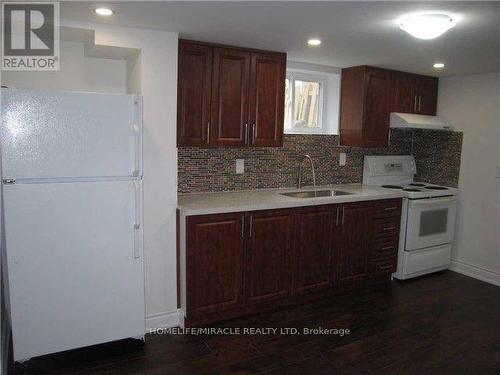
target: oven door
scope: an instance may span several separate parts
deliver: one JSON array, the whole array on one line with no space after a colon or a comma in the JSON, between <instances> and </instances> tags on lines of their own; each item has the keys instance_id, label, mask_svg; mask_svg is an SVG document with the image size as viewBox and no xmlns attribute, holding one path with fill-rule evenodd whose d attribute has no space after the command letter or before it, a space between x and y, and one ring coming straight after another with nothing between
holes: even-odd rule
<instances>
[{"instance_id":1,"label":"oven door","mask_svg":"<svg viewBox=\"0 0 500 375\"><path fill-rule=\"evenodd\" d=\"M409 251L419 249L440 245L452 242L454 237L457 200L456 196L451 197L434 198L415 200L410 200L409 203L406 240L405 250Z\"/></svg>"}]
</instances>

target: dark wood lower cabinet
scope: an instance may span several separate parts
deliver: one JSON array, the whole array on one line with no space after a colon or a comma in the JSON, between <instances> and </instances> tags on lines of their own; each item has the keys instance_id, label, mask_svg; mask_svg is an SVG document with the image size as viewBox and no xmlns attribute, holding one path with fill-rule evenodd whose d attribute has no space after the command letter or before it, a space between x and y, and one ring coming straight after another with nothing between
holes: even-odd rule
<instances>
[{"instance_id":1,"label":"dark wood lower cabinet","mask_svg":"<svg viewBox=\"0 0 500 375\"><path fill-rule=\"evenodd\" d=\"M240 213L234 214L194 216L187 219L186 257L187 277L187 309L190 314L197 315L201 313L217 312L236 308L242 305L243 299L243 291L242 286L244 243L242 228L244 215Z\"/></svg>"},{"instance_id":2,"label":"dark wood lower cabinet","mask_svg":"<svg viewBox=\"0 0 500 375\"><path fill-rule=\"evenodd\" d=\"M272 210L268 211L248 213L249 232L246 249L245 266L245 282L246 300L248 304L264 303L289 296L291 251L293 222L293 211L283 210Z\"/></svg>"},{"instance_id":3,"label":"dark wood lower cabinet","mask_svg":"<svg viewBox=\"0 0 500 375\"><path fill-rule=\"evenodd\" d=\"M388 281L396 268L401 207L401 199L317 206L302 208L197 216L188 217L186 225L187 325L199 325L275 308L333 294L339 290ZM397 228L390 231L386 228Z\"/></svg>"},{"instance_id":4,"label":"dark wood lower cabinet","mask_svg":"<svg viewBox=\"0 0 500 375\"><path fill-rule=\"evenodd\" d=\"M302 209L298 210L296 217L293 271L293 293L297 295L330 287L332 274L331 270L332 248L332 240L334 237L336 228L334 222L338 206L329 205Z\"/></svg>"},{"instance_id":5,"label":"dark wood lower cabinet","mask_svg":"<svg viewBox=\"0 0 500 375\"><path fill-rule=\"evenodd\" d=\"M343 205L341 209L339 224L340 235L341 241L337 241L337 245L334 250L334 265L336 282L341 286L347 284L360 282L366 279L368 270L368 264L370 256L372 237L372 232L371 228L373 207L372 203L354 203Z\"/></svg>"}]
</instances>

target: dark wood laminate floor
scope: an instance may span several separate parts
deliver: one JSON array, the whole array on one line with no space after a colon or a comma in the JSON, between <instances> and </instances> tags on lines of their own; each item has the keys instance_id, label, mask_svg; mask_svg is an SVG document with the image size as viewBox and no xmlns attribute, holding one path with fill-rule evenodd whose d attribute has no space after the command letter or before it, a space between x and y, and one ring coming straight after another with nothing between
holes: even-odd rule
<instances>
[{"instance_id":1,"label":"dark wood laminate floor","mask_svg":"<svg viewBox=\"0 0 500 375\"><path fill-rule=\"evenodd\" d=\"M218 327L297 327L300 331L304 327L350 328L351 334L342 337L331 335L182 336L178 335L147 335L145 345L131 341L103 345L40 358L17 366L17 373L92 374L194 374L199 373L222 374L367 374L500 374L500 288L449 271L405 282L394 282L390 290L353 293L330 299L225 323Z\"/></svg>"}]
</instances>

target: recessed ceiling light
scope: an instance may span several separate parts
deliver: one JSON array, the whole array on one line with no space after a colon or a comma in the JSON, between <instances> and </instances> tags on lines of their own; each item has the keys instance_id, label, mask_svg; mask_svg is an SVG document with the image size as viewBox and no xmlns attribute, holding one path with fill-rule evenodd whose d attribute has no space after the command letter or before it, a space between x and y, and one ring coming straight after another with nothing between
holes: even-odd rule
<instances>
[{"instance_id":1,"label":"recessed ceiling light","mask_svg":"<svg viewBox=\"0 0 500 375\"><path fill-rule=\"evenodd\" d=\"M439 63L435 63L434 62L433 67L437 69L441 69L445 67L445 64L443 63L441 63L437 62Z\"/></svg>"},{"instance_id":2,"label":"recessed ceiling light","mask_svg":"<svg viewBox=\"0 0 500 375\"><path fill-rule=\"evenodd\" d=\"M406 15L398 21L400 28L416 38L425 40L437 38L451 28L455 26L456 21L446 14L438 13L419 13L421 14Z\"/></svg>"},{"instance_id":3,"label":"recessed ceiling light","mask_svg":"<svg viewBox=\"0 0 500 375\"><path fill-rule=\"evenodd\" d=\"M312 38L314 39L309 39L307 43L308 43L309 46L319 46L321 44L321 40L316 38Z\"/></svg>"},{"instance_id":4,"label":"recessed ceiling light","mask_svg":"<svg viewBox=\"0 0 500 375\"><path fill-rule=\"evenodd\" d=\"M114 11L108 8L97 8L93 11L97 14L101 16L109 16L113 15Z\"/></svg>"}]
</instances>

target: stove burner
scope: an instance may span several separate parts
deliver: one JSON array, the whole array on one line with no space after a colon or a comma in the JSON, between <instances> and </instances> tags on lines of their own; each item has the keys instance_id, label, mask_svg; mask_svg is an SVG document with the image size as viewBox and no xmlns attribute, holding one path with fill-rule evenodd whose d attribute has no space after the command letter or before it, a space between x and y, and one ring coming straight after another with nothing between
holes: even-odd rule
<instances>
[{"instance_id":1,"label":"stove burner","mask_svg":"<svg viewBox=\"0 0 500 375\"><path fill-rule=\"evenodd\" d=\"M394 185L382 185L383 188L396 189L403 189L403 187L402 186Z\"/></svg>"},{"instance_id":2,"label":"stove burner","mask_svg":"<svg viewBox=\"0 0 500 375\"><path fill-rule=\"evenodd\" d=\"M410 186L423 187L427 185L423 183L422 183L411 183L409 184Z\"/></svg>"},{"instance_id":3,"label":"stove burner","mask_svg":"<svg viewBox=\"0 0 500 375\"><path fill-rule=\"evenodd\" d=\"M424 188L431 190L448 190L448 188L440 186L427 186Z\"/></svg>"},{"instance_id":4,"label":"stove burner","mask_svg":"<svg viewBox=\"0 0 500 375\"><path fill-rule=\"evenodd\" d=\"M410 188L404 188L403 191L412 192L418 192L422 191L420 189Z\"/></svg>"}]
</instances>

